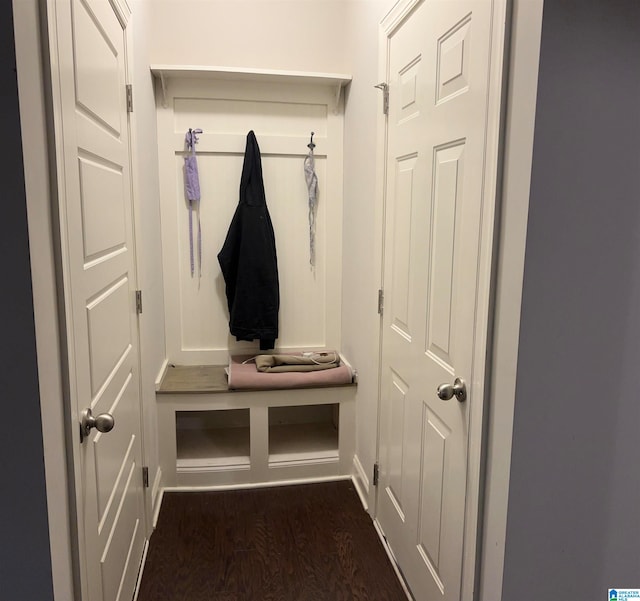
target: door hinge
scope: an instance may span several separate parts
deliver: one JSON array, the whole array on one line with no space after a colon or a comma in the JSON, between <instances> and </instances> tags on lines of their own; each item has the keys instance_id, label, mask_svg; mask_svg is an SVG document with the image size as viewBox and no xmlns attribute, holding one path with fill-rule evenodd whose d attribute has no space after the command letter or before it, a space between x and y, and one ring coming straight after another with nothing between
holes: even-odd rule
<instances>
[{"instance_id":1,"label":"door hinge","mask_svg":"<svg viewBox=\"0 0 640 601\"><path fill-rule=\"evenodd\" d=\"M389 110L389 86L385 81L374 86L376 88L382 90L383 94L383 114L388 116Z\"/></svg>"},{"instance_id":2,"label":"door hinge","mask_svg":"<svg viewBox=\"0 0 640 601\"><path fill-rule=\"evenodd\" d=\"M126 84L126 100L127 112L129 113L133 112L132 86L132 84Z\"/></svg>"},{"instance_id":3,"label":"door hinge","mask_svg":"<svg viewBox=\"0 0 640 601\"><path fill-rule=\"evenodd\" d=\"M373 485L377 487L379 480L379 464L376 462L373 467Z\"/></svg>"},{"instance_id":4,"label":"door hinge","mask_svg":"<svg viewBox=\"0 0 640 601\"><path fill-rule=\"evenodd\" d=\"M136 302L136 313L138 314L142 314L142 291L140 290L136 290L135 294Z\"/></svg>"},{"instance_id":5,"label":"door hinge","mask_svg":"<svg viewBox=\"0 0 640 601\"><path fill-rule=\"evenodd\" d=\"M149 488L149 468L145 466L143 467L142 468L142 474L143 484L144 488Z\"/></svg>"},{"instance_id":6,"label":"door hinge","mask_svg":"<svg viewBox=\"0 0 640 601\"><path fill-rule=\"evenodd\" d=\"M382 289L378 289L378 314L382 315L383 314L384 306L384 294Z\"/></svg>"}]
</instances>

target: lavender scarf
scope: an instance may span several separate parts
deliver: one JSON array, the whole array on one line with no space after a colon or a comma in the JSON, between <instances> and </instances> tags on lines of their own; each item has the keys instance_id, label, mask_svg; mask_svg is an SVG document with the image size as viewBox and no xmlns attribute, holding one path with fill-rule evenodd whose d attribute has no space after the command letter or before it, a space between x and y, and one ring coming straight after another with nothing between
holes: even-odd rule
<instances>
[{"instance_id":1,"label":"lavender scarf","mask_svg":"<svg viewBox=\"0 0 640 601\"><path fill-rule=\"evenodd\" d=\"M195 151L195 145L198 140L196 134L202 133L202 129L189 129L185 136L185 141L190 154L184 157L185 162L184 167L186 196L189 203L189 230L190 252L190 264L191 276L194 276L195 269L193 235L193 224L192 215L195 207L197 218L197 245L198 277L201 277L202 250L201 235L200 212L200 188L197 161Z\"/></svg>"}]
</instances>

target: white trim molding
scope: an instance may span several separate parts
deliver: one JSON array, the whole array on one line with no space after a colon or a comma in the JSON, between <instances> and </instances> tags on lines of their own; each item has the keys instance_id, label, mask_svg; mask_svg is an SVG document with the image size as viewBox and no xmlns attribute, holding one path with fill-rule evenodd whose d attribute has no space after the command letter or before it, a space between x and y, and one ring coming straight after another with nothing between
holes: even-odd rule
<instances>
[{"instance_id":1,"label":"white trim molding","mask_svg":"<svg viewBox=\"0 0 640 601\"><path fill-rule=\"evenodd\" d=\"M381 28L386 37L393 33L423 0L399 0L390 10L381 21Z\"/></svg>"},{"instance_id":2,"label":"white trim molding","mask_svg":"<svg viewBox=\"0 0 640 601\"><path fill-rule=\"evenodd\" d=\"M66 462L68 436L70 431L64 412L64 400L58 302L58 282L55 265L54 215L52 193L49 182L51 145L47 133L47 104L51 104L50 91L45 86L47 65L43 63L43 46L47 44L46 27L40 19L41 2L37 0L13 0L13 16L21 132L24 143L22 148L23 156L30 257L32 279L35 329L45 474L53 592L55 599L74 600L76 558L71 534L75 515L70 509L71 484L69 479L74 477Z\"/></svg>"},{"instance_id":3,"label":"white trim molding","mask_svg":"<svg viewBox=\"0 0 640 601\"><path fill-rule=\"evenodd\" d=\"M510 31L510 54L507 67L509 75L505 98L505 128L503 155L503 177L501 183L500 226L497 243L499 248L495 269L495 288L493 339L490 360L490 374L491 388L488 401L490 407L487 427L483 530L478 601L499 601L502 596L513 422L521 306L535 119L537 86L542 23L543 0L513 0Z\"/></svg>"},{"instance_id":4,"label":"white trim molding","mask_svg":"<svg viewBox=\"0 0 640 601\"><path fill-rule=\"evenodd\" d=\"M160 388L163 379L168 367L169 363L168 359L165 358L157 374L155 381L155 389L157 392Z\"/></svg>"},{"instance_id":5,"label":"white trim molding","mask_svg":"<svg viewBox=\"0 0 640 601\"><path fill-rule=\"evenodd\" d=\"M373 524L382 545L387 555L401 586L409 601L415 601L401 571L400 570L395 557L391 549L388 544L387 539L377 519L373 519Z\"/></svg>"},{"instance_id":6,"label":"white trim molding","mask_svg":"<svg viewBox=\"0 0 640 601\"><path fill-rule=\"evenodd\" d=\"M364 507L368 511L369 509L369 504L368 500L370 495L370 483L358 455L356 454L353 459L353 479L354 485Z\"/></svg>"},{"instance_id":7,"label":"white trim molding","mask_svg":"<svg viewBox=\"0 0 640 601\"><path fill-rule=\"evenodd\" d=\"M126 28L130 19L132 15L132 10L128 1L129 0L109 0L112 7L115 13L123 28Z\"/></svg>"},{"instance_id":8,"label":"white trim molding","mask_svg":"<svg viewBox=\"0 0 640 601\"><path fill-rule=\"evenodd\" d=\"M161 484L162 484L162 471L160 467L158 467L151 490L152 505L153 527L155 528L156 523L162 499L162 495L163 491Z\"/></svg>"}]
</instances>

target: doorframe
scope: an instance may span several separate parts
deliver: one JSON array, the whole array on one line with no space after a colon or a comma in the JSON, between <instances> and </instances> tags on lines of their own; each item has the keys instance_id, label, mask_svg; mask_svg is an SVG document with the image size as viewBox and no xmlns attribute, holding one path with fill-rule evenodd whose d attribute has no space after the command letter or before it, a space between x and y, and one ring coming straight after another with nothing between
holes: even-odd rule
<instances>
[{"instance_id":1,"label":"doorframe","mask_svg":"<svg viewBox=\"0 0 640 601\"><path fill-rule=\"evenodd\" d=\"M45 34L44 2L40 0L13 0L13 9L20 116L23 145L23 156L34 308L34 315L46 486L46 494L54 600L70 600L76 598L74 591L79 590L72 531L75 514L72 504L69 476L72 472L68 454L67 433L69 420L65 406L63 375L61 327L59 320L56 244L53 227L55 209L50 159L51 153L49 130L51 125L50 94L46 84L47 79L45 59L48 51Z\"/></svg>"},{"instance_id":2,"label":"doorframe","mask_svg":"<svg viewBox=\"0 0 640 601\"><path fill-rule=\"evenodd\" d=\"M515 235L506 238L504 228L512 225L509 220L501 219L503 191L504 165L502 158L505 140L507 87L506 82L515 63L509 60L509 39L512 29L519 31L528 25L526 12L511 11L518 0L493 0L485 154L482 221L492 220L491 230L480 240L479 273L489 275L480 277L475 311L489 317L483 324L476 323L474 334L473 374L470 379L470 388L473 398L483 400L470 407L468 457L461 597L465 601L479 599L481 577L488 576L487 567L493 568L494 582L500 582L500 587L485 587L486 599L493 601L500 599L504 553L504 530L506 526L511 440L490 427L501 417L513 422L513 412L501 407L498 415L488 409L498 406L491 388L491 381L502 382L506 374L494 370L496 350L500 351L500 360L508 352L517 357L517 327L519 321L526 226L518 228ZM384 243L387 169L386 156L388 118L380 113L377 124L376 169L376 205L375 209L377 278L383 290L384 266ZM424 0L399 0L380 22L378 38L378 82L389 82L389 38L405 20ZM382 341L382 318L378 338L378 387L376 459L379 463L382 405L382 393L380 384ZM505 316L509 323L495 314L498 293L502 302L516 299L513 311ZM381 492L374 488L369 499L369 506L377 524L378 496ZM507 327L512 337L499 339L500 348L493 343L494 329ZM505 262L503 255L516 258L507 279L502 270ZM528 133L532 143L533 122L525 122L521 136L526 142ZM535 20L533 34L526 42L530 58L535 54ZM487 542L494 542L502 530L502 548L488 550ZM528 89L516 101L524 103L531 98L532 90ZM526 217L528 190L519 198ZM495 458L502 462L502 471L489 463ZM484 477L487 473L491 474L490 487ZM484 496L489 490L493 495L490 500ZM532 99L535 107L535 79ZM526 158L520 167L526 172ZM498 166L487 171L486 164ZM487 449L494 452L487 459ZM500 275L501 289L496 285ZM515 394L515 375L512 389ZM489 561L485 564L485 551ZM488 591L499 593L491 596Z\"/></svg>"},{"instance_id":3,"label":"doorframe","mask_svg":"<svg viewBox=\"0 0 640 601\"><path fill-rule=\"evenodd\" d=\"M78 417L70 403L70 385L68 381L67 338L64 298L67 287L62 272L63 238L60 221L59 192L62 185L61 132L57 130L54 117L63 113L60 97L59 67L55 53L58 42L55 16L58 4L55 0L13 0L13 8L20 114L24 165L35 324L46 486L46 493L54 599L63 601L80 600L83 588L84 553L82 539L79 535L76 503L77 445L72 442L77 434ZM126 25L126 78L129 83L133 78L132 12L128 0L108 0L120 22ZM137 147L134 116L129 114L130 155L134 246L139 234L139 208L136 202L138 186L133 158ZM145 540L152 529L151 495L150 490L144 491L144 508ZM141 395L140 415L142 458L147 451L144 445L144 409ZM135 251L136 280L140 277L140 255Z\"/></svg>"},{"instance_id":4,"label":"doorframe","mask_svg":"<svg viewBox=\"0 0 640 601\"><path fill-rule=\"evenodd\" d=\"M499 208L494 274L494 319L489 364L488 418L486 428L483 514L482 519L483 530L480 545L479 579L477 597L478 601L495 601L501 599L504 566L510 470L522 293L526 244L536 107L537 88L544 0L509 0L509 56L505 71L505 114Z\"/></svg>"}]
</instances>

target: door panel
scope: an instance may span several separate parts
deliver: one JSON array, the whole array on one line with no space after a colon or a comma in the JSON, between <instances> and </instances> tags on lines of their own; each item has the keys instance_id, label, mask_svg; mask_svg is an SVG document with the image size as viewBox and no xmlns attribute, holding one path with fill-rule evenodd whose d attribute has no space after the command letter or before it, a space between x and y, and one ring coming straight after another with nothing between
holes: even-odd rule
<instances>
[{"instance_id":1,"label":"door panel","mask_svg":"<svg viewBox=\"0 0 640 601\"><path fill-rule=\"evenodd\" d=\"M459 220L461 212L459 200L462 184L464 143L459 143L453 146L436 149L434 153L433 169L434 187L432 202L432 226L431 247L428 256L428 302L426 308L427 316L426 351L432 359L439 362L453 374L453 356L452 344L456 329L455 294L455 250L456 232L459 236Z\"/></svg>"},{"instance_id":2,"label":"door panel","mask_svg":"<svg viewBox=\"0 0 640 601\"><path fill-rule=\"evenodd\" d=\"M121 111L121 83L119 66L122 60L123 49L120 24L109 13L108 3L104 2L102 7L97 1L73 1L73 44L75 73L76 101L78 109L87 113L100 125L117 137L122 130Z\"/></svg>"},{"instance_id":3,"label":"door panel","mask_svg":"<svg viewBox=\"0 0 640 601\"><path fill-rule=\"evenodd\" d=\"M442 528L442 524L439 518L442 514L443 494L445 487L445 469L447 454L447 443L452 431L424 404L423 409L424 416L423 431L423 448L424 460L421 476L421 502L420 509L419 542L428 562L432 564L437 571L440 562L440 555Z\"/></svg>"},{"instance_id":4,"label":"door panel","mask_svg":"<svg viewBox=\"0 0 640 601\"><path fill-rule=\"evenodd\" d=\"M89 366L90 364L91 388L95 400L99 391L107 381L115 376L119 366L130 352L131 346L131 336L129 314L129 281L126 276L112 284L95 299L89 299L87 307Z\"/></svg>"},{"instance_id":5,"label":"door panel","mask_svg":"<svg viewBox=\"0 0 640 601\"><path fill-rule=\"evenodd\" d=\"M132 454L135 449L135 440L125 428L115 428L107 435L97 434L93 440L97 495L98 533L102 532L105 522L114 517L108 513L116 510L117 503L124 491L124 483L126 467L132 464ZM131 408L135 406L134 400L135 392L132 388L133 374L129 372L121 389L117 394L114 402L111 407L105 408L114 418L117 424L124 423L135 417L131 415Z\"/></svg>"},{"instance_id":6,"label":"door panel","mask_svg":"<svg viewBox=\"0 0 640 601\"><path fill-rule=\"evenodd\" d=\"M126 203L123 193L122 173L120 169L105 161L97 161L95 157L79 154L79 165L80 187L85 265L102 258L106 255L125 248L126 242L126 219L125 215ZM105 198L109 198L109 202L105 202Z\"/></svg>"},{"instance_id":7,"label":"door panel","mask_svg":"<svg viewBox=\"0 0 640 601\"><path fill-rule=\"evenodd\" d=\"M126 29L108 0L58 0L52 3L56 30L59 91L59 109L56 113L57 158L63 169L59 186L63 274L69 353L69 372L72 412L79 419L84 408L91 408L94 416L107 411L115 418L114 430L105 434L93 429L83 443L74 437L74 452L82 593L83 601L131 601L145 540L141 455L141 424L137 316L135 312L136 281L133 230L128 116L126 106Z\"/></svg>"},{"instance_id":8,"label":"door panel","mask_svg":"<svg viewBox=\"0 0 640 601\"><path fill-rule=\"evenodd\" d=\"M470 34L472 13L470 13L437 40L436 77L436 102L440 103L457 94L468 91L469 81L469 55L471 44Z\"/></svg>"},{"instance_id":9,"label":"door panel","mask_svg":"<svg viewBox=\"0 0 640 601\"><path fill-rule=\"evenodd\" d=\"M459 601L461 593L468 460L469 404L483 399L441 400L436 393L438 386L460 377L470 383L473 373L475 320L488 317L476 315L481 235L492 228L480 220L483 197L492 6L490 1L424 0L388 37L388 56L390 103L387 136L385 211L384 290L390 302L383 315L382 332L380 482L377 517L416 599Z\"/></svg>"},{"instance_id":10,"label":"door panel","mask_svg":"<svg viewBox=\"0 0 640 601\"><path fill-rule=\"evenodd\" d=\"M388 460L388 477L387 492L400 518L404 521L404 512L402 506L402 490L403 474L406 470L404 463L404 448L400 441L404 440L404 435L407 429L405 408L408 390L407 386L397 374L392 372L390 380L391 390L389 396L390 400L389 407L389 422L391 430L389 455Z\"/></svg>"},{"instance_id":11,"label":"door panel","mask_svg":"<svg viewBox=\"0 0 640 601\"><path fill-rule=\"evenodd\" d=\"M411 230L414 184L414 171L416 163L416 155L399 158L396 164L397 176L396 183L396 202L394 206L394 221L393 254L394 260L391 309L394 315L393 326L400 334L411 340L410 313L410 286L412 278L411 267Z\"/></svg>"}]
</instances>

